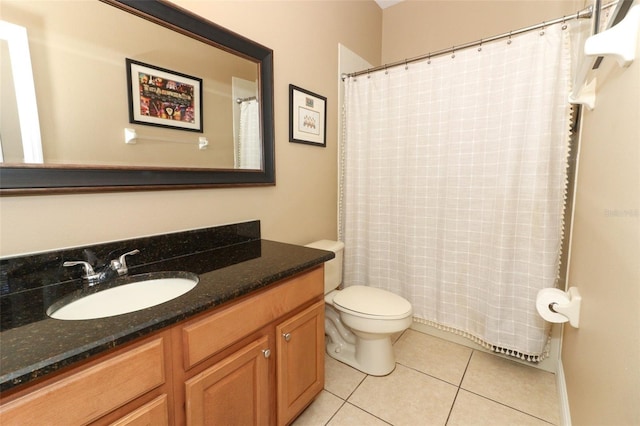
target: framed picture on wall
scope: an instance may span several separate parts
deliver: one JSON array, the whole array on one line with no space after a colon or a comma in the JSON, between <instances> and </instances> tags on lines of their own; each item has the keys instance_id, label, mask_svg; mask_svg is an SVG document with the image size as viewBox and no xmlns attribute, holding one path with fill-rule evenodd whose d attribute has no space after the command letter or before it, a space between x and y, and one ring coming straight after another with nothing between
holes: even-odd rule
<instances>
[{"instance_id":1,"label":"framed picture on wall","mask_svg":"<svg viewBox=\"0 0 640 426\"><path fill-rule=\"evenodd\" d=\"M293 85L289 85L289 103L290 115L289 138L290 142L300 143L326 147L326 116L327 106L326 97L321 96Z\"/></svg>"},{"instance_id":2,"label":"framed picture on wall","mask_svg":"<svg viewBox=\"0 0 640 426\"><path fill-rule=\"evenodd\" d=\"M199 132L203 132L202 117L202 79L140 62L127 58L126 62L128 86L129 110L130 123L134 123Z\"/></svg>"}]
</instances>

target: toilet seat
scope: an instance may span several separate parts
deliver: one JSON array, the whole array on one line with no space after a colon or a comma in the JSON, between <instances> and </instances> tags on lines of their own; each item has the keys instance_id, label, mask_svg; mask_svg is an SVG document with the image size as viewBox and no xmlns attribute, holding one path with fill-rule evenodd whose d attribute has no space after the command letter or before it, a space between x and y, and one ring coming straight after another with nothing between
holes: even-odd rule
<instances>
[{"instance_id":1,"label":"toilet seat","mask_svg":"<svg viewBox=\"0 0 640 426\"><path fill-rule=\"evenodd\" d=\"M376 319L402 319L412 315L412 306L408 301L400 296L379 288L358 285L354 285L339 291L333 296L333 305L339 310L360 317Z\"/></svg>"}]
</instances>

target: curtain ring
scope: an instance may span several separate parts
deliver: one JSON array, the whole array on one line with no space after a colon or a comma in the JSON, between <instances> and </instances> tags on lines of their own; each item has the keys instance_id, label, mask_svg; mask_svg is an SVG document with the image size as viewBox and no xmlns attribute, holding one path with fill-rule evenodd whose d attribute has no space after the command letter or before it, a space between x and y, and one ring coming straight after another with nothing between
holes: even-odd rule
<instances>
[{"instance_id":1,"label":"curtain ring","mask_svg":"<svg viewBox=\"0 0 640 426\"><path fill-rule=\"evenodd\" d=\"M384 70L385 68L385 73L387 76L388 72L387 65L385 65Z\"/></svg>"},{"instance_id":2,"label":"curtain ring","mask_svg":"<svg viewBox=\"0 0 640 426\"><path fill-rule=\"evenodd\" d=\"M405 59L405 70L408 70L408 61L409 60Z\"/></svg>"},{"instance_id":3,"label":"curtain ring","mask_svg":"<svg viewBox=\"0 0 640 426\"><path fill-rule=\"evenodd\" d=\"M539 33L540 37L541 36L545 34L545 28L546 24L544 20L542 23L542 29Z\"/></svg>"},{"instance_id":4,"label":"curtain ring","mask_svg":"<svg viewBox=\"0 0 640 426\"><path fill-rule=\"evenodd\" d=\"M452 46L452 53L451 58L455 58L455 46Z\"/></svg>"},{"instance_id":5,"label":"curtain ring","mask_svg":"<svg viewBox=\"0 0 640 426\"><path fill-rule=\"evenodd\" d=\"M509 46L512 42L511 38L512 30L511 32L510 30L508 39L507 43Z\"/></svg>"},{"instance_id":6,"label":"curtain ring","mask_svg":"<svg viewBox=\"0 0 640 426\"><path fill-rule=\"evenodd\" d=\"M428 54L428 59L427 64L431 64L431 53Z\"/></svg>"},{"instance_id":7,"label":"curtain ring","mask_svg":"<svg viewBox=\"0 0 640 426\"><path fill-rule=\"evenodd\" d=\"M563 16L562 22L562 26L561 28L562 30L566 30L567 28L566 19L565 21L566 17L567 16Z\"/></svg>"},{"instance_id":8,"label":"curtain ring","mask_svg":"<svg viewBox=\"0 0 640 426\"><path fill-rule=\"evenodd\" d=\"M367 77L369 80L370 76L370 71L372 70L368 69L367 70Z\"/></svg>"},{"instance_id":9,"label":"curtain ring","mask_svg":"<svg viewBox=\"0 0 640 426\"><path fill-rule=\"evenodd\" d=\"M478 52L482 51L482 45L483 41L484 40L480 39L480 43L478 48L477 50Z\"/></svg>"}]
</instances>

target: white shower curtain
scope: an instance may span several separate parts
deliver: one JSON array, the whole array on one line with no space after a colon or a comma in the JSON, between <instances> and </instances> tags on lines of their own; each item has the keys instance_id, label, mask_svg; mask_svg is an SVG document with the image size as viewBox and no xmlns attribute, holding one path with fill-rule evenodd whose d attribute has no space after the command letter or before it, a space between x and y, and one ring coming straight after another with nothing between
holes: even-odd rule
<instances>
[{"instance_id":1,"label":"white shower curtain","mask_svg":"<svg viewBox=\"0 0 640 426\"><path fill-rule=\"evenodd\" d=\"M240 112L238 141L235 154L235 167L242 169L262 169L262 154L259 124L259 104L256 99L241 101L240 108Z\"/></svg>"},{"instance_id":2,"label":"white shower curtain","mask_svg":"<svg viewBox=\"0 0 640 426\"><path fill-rule=\"evenodd\" d=\"M386 289L405 297L413 304L415 319L462 334L496 350L532 360L543 358L549 330L535 309L536 294L541 288L554 286L560 257L571 107L566 103L570 85L569 38L558 24L539 32L531 32L453 54L346 79L341 201L341 236L345 243L345 285L367 285Z\"/></svg>"}]
</instances>

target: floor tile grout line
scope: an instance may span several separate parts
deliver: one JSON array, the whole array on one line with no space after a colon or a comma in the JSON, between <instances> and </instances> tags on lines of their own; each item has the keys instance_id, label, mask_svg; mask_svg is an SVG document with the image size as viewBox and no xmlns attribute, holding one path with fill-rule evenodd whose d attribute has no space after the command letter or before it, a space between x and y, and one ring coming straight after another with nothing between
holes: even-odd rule
<instances>
[{"instance_id":1,"label":"floor tile grout line","mask_svg":"<svg viewBox=\"0 0 640 426\"><path fill-rule=\"evenodd\" d=\"M328 425L342 408L343 408L346 403L347 403L346 400L342 400L342 403L338 408L330 417L324 424L324 426Z\"/></svg>"},{"instance_id":2,"label":"floor tile grout line","mask_svg":"<svg viewBox=\"0 0 640 426\"><path fill-rule=\"evenodd\" d=\"M531 417L552 425L555 424L551 422L535 415L493 399L478 393L470 391L462 386L464 379L469 367L471 360L476 352L480 352L474 349L470 348L471 350L468 361L459 383L457 385L449 381L433 375L399 362L397 364L416 372L438 380L445 383L458 387L449 415L450 416L454 405L460 390L461 389L474 394L485 399L499 404L507 408L514 410Z\"/></svg>"},{"instance_id":3,"label":"floor tile grout line","mask_svg":"<svg viewBox=\"0 0 640 426\"><path fill-rule=\"evenodd\" d=\"M460 390L464 390L466 392L470 393L486 400L493 402L502 406L521 413L533 418L537 419L551 425L555 425L556 424L537 416L530 413L506 404L473 391L467 389L463 387L460 387Z\"/></svg>"},{"instance_id":4,"label":"floor tile grout line","mask_svg":"<svg viewBox=\"0 0 640 426\"><path fill-rule=\"evenodd\" d=\"M455 387L460 387L459 383L458 385L449 381L433 375L415 368L399 362L396 362L396 364L408 369L414 371L423 375L437 380Z\"/></svg>"},{"instance_id":5,"label":"floor tile grout line","mask_svg":"<svg viewBox=\"0 0 640 426\"><path fill-rule=\"evenodd\" d=\"M470 364L471 360L473 356L474 350L472 350L467 361L464 371L457 386L456 393L451 404L447 418L445 422L445 426L447 425L450 419L452 413L459 393L461 389L462 383L464 380L464 376L465 376Z\"/></svg>"},{"instance_id":6,"label":"floor tile grout line","mask_svg":"<svg viewBox=\"0 0 640 426\"><path fill-rule=\"evenodd\" d=\"M477 396L481 398L498 404L502 406L539 420L550 425L556 426L554 423L529 413L477 393L464 388L461 386L457 386L456 394L452 402L451 406L445 425L448 424L451 414L459 393L462 390ZM325 426L331 422L331 421L344 406L348 404L390 425L394 426L387 421L359 406L347 400L355 391L355 390L345 399L338 395L326 389L323 390L336 397L342 401L341 405L338 408L324 424ZM425 374L417 370L413 370L419 373ZM363 379L356 388L362 383ZM450 382L442 381L448 384Z\"/></svg>"},{"instance_id":7,"label":"floor tile grout line","mask_svg":"<svg viewBox=\"0 0 640 426\"><path fill-rule=\"evenodd\" d=\"M459 393L460 392L460 388L459 387L456 389L456 393L451 404L447 417L444 424L446 426L448 423L450 418L456 401Z\"/></svg>"},{"instance_id":8,"label":"floor tile grout line","mask_svg":"<svg viewBox=\"0 0 640 426\"><path fill-rule=\"evenodd\" d=\"M366 374L365 375L346 398L345 401L348 401L349 399L356 391L362 384L366 379L370 375Z\"/></svg>"},{"instance_id":9,"label":"floor tile grout line","mask_svg":"<svg viewBox=\"0 0 640 426\"><path fill-rule=\"evenodd\" d=\"M555 423L535 415L493 399L482 394L466 389L463 385L466 375L469 370L471 361L474 357L475 352L482 352L471 348L471 352L469 354L467 362L463 372L457 384L451 382L399 362L396 362L396 367L401 366L420 374L437 380L457 388L449 410L448 416L444 425L448 424L461 389L484 400L492 402L511 410L520 413L549 425L554 425ZM370 375L365 373L349 394L344 398L326 389L324 390L342 401L338 408L324 424L328 425L347 404L372 416L388 425L392 426L394 425L354 403L349 400ZM393 347L399 342L406 332L406 329L393 341Z\"/></svg>"},{"instance_id":10,"label":"floor tile grout line","mask_svg":"<svg viewBox=\"0 0 640 426\"><path fill-rule=\"evenodd\" d=\"M329 393L346 402L351 397L366 378L369 375L365 375L365 376L346 397L342 397L342 396L336 393L329 390L325 387L323 390Z\"/></svg>"},{"instance_id":11,"label":"floor tile grout line","mask_svg":"<svg viewBox=\"0 0 640 426\"><path fill-rule=\"evenodd\" d=\"M393 424L386 420L378 416L355 404L348 401L345 401L345 405L348 404L372 416L388 425L393 426Z\"/></svg>"},{"instance_id":12,"label":"floor tile grout line","mask_svg":"<svg viewBox=\"0 0 640 426\"><path fill-rule=\"evenodd\" d=\"M325 388L323 390L332 395L338 398L344 402L346 402L346 399L345 399L339 395L335 394L337 393L332 392L329 390Z\"/></svg>"},{"instance_id":13,"label":"floor tile grout line","mask_svg":"<svg viewBox=\"0 0 640 426\"><path fill-rule=\"evenodd\" d=\"M464 379L469 368L471 361L472 360L474 355L476 352L476 350L472 349L468 360L459 383L458 387L461 388L464 381Z\"/></svg>"},{"instance_id":14,"label":"floor tile grout line","mask_svg":"<svg viewBox=\"0 0 640 426\"><path fill-rule=\"evenodd\" d=\"M396 361L396 365L397 364L427 376L438 380L456 387L460 387L461 384L469 364L472 356L475 351L473 348L464 347L470 350L469 359L466 366L459 383L457 384L428 373L411 366L404 364L400 362ZM414 332L430 336L430 335L412 329L408 329L402 332L402 333L394 343L394 346L401 338L406 332L410 330ZM462 346L458 344L454 343L456 346ZM441 338L435 337L437 339Z\"/></svg>"},{"instance_id":15,"label":"floor tile grout line","mask_svg":"<svg viewBox=\"0 0 640 426\"><path fill-rule=\"evenodd\" d=\"M472 350L471 356L463 374L462 379L459 386L459 390L463 390L467 392L471 393L484 399L498 404L510 409L514 410L531 417L542 421L549 424L554 425L549 421L537 416L512 406L508 405L504 403L493 399L486 396L470 390L463 387L464 377L465 376L471 361L476 350ZM457 393L456 396L457 399Z\"/></svg>"},{"instance_id":16,"label":"floor tile grout line","mask_svg":"<svg viewBox=\"0 0 640 426\"><path fill-rule=\"evenodd\" d=\"M345 399L338 395L326 389L323 390L330 394L335 396L343 402L338 408L324 424L325 426L331 422L331 421L343 407L347 404L360 410L370 415L391 426L393 426L393 424L378 416L372 413L352 402L348 401L348 398L351 396L364 380L364 377L363 379L349 396ZM365 378L369 376L366 374Z\"/></svg>"}]
</instances>

